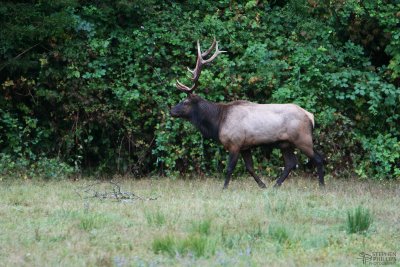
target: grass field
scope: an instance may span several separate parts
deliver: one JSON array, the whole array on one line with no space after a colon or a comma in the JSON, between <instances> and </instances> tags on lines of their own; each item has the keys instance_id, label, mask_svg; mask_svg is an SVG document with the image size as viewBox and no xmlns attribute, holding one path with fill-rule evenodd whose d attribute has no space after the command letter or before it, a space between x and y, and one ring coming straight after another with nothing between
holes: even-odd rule
<instances>
[{"instance_id":1,"label":"grass field","mask_svg":"<svg viewBox=\"0 0 400 267\"><path fill-rule=\"evenodd\" d=\"M115 178L123 191L134 193L143 199L125 199L118 201L112 198L100 198L104 192L112 191L112 185L106 182L99 184L89 180L52 182L36 181L0 181L0 266L7 266L314 266L363 266L359 253L388 252L397 252L397 265L400 265L400 183L347 180L329 180L325 189L319 189L316 180L291 176L278 191L271 188L260 190L251 178L234 180L227 191L221 191L223 181L219 179L186 180L173 180L165 178L158 178L136 180ZM365 232L349 234L348 215L359 207L368 212L373 222Z\"/></svg>"}]
</instances>

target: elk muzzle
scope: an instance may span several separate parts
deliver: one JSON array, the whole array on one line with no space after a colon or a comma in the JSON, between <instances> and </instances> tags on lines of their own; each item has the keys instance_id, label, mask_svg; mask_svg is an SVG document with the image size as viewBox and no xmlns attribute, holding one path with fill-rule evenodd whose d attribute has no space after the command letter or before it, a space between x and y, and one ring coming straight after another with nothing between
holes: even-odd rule
<instances>
[{"instance_id":1,"label":"elk muzzle","mask_svg":"<svg viewBox=\"0 0 400 267\"><path fill-rule=\"evenodd\" d=\"M170 115L173 117L180 118L184 118L188 116L187 113L185 106L183 103L179 103L170 109Z\"/></svg>"}]
</instances>

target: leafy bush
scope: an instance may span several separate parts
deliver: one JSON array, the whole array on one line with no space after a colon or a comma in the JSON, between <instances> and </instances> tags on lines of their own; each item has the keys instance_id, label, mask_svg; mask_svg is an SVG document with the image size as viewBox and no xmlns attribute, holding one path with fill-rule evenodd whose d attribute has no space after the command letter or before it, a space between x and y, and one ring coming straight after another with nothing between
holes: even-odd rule
<instances>
[{"instance_id":1,"label":"leafy bush","mask_svg":"<svg viewBox=\"0 0 400 267\"><path fill-rule=\"evenodd\" d=\"M51 159L40 157L37 161L32 162L23 158L12 158L9 154L0 153L0 176L9 177L13 179L18 178L25 178L36 179L36 178L52 180L61 180L67 178L71 175L77 173L75 169L69 165L55 158Z\"/></svg>"},{"instance_id":2,"label":"leafy bush","mask_svg":"<svg viewBox=\"0 0 400 267\"><path fill-rule=\"evenodd\" d=\"M398 139L391 134L379 134L376 138L366 139L368 138L361 139L363 148L367 152L366 156L368 160L362 162L356 169L358 175L363 178L375 177L379 179L400 177L400 143Z\"/></svg>"},{"instance_id":3,"label":"leafy bush","mask_svg":"<svg viewBox=\"0 0 400 267\"><path fill-rule=\"evenodd\" d=\"M122 1L86 1L68 0L55 2L47 0L36 4L30 1L6 2L0 8L0 20L2 24L0 79L0 149L2 166L19 166L21 171L45 164L37 163L41 159L53 159L83 171L131 173L138 176L154 172L162 174L183 173L199 174L220 172L225 168L226 154L221 146L202 138L191 125L181 120L171 120L168 109L186 96L174 89L174 81L178 78L186 82L186 66L194 67L195 59L195 43L198 38L203 47L207 47L215 35L226 52L212 65L203 70L198 93L213 101L226 101L245 99L261 103L295 102L314 113L319 126L316 130L316 143L329 160L328 172L338 176L344 172L355 172L363 177L378 178L398 178L400 156L397 152L399 145L400 56L399 3L391 1L316 1L296 0L263 2L209 1L169 2L155 0L138 2ZM260 160L256 165L259 170L274 174L278 171L279 153L274 153L271 161ZM257 151L257 158L262 159L263 151ZM70 170L63 164L66 173Z\"/></svg>"}]
</instances>

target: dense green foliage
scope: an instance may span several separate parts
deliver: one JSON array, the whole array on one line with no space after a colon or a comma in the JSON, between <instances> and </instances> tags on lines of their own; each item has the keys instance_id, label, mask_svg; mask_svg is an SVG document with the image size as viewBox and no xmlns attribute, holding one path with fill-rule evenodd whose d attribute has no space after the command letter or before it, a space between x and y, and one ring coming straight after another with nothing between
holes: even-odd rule
<instances>
[{"instance_id":1,"label":"dense green foliage","mask_svg":"<svg viewBox=\"0 0 400 267\"><path fill-rule=\"evenodd\" d=\"M165 173L175 172L196 173L223 171L226 154L221 146L203 139L191 125L181 120L173 120L169 115L169 108L185 97L174 88L175 78L188 83L186 68L195 64L195 43L198 38L206 48L214 36L220 41L221 49L229 51L219 57L214 64L203 71L198 93L213 101L226 101L245 99L261 103L294 102L313 112L319 125L315 134L318 146L329 161L328 173L335 175L344 171L354 172L362 177L391 178L400 176L400 121L399 117L400 83L400 2L396 0L360 1L285 0L273 1L161 1L157 0L141 1L128 0L112 1L45 0L41 1L3 1L0 7L1 34L0 39L1 60L0 71L0 172L27 174L44 173L50 178L77 170L130 173L140 175L152 172ZM259 161L258 168L270 172L269 163ZM277 162L279 155L274 153L271 162Z\"/></svg>"}]
</instances>

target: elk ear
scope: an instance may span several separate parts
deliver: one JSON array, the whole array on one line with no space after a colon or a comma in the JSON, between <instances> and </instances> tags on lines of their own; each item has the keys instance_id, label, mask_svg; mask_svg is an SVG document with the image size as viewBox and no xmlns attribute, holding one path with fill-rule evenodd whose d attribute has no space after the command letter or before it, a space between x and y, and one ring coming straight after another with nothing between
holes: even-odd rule
<instances>
[{"instance_id":1,"label":"elk ear","mask_svg":"<svg viewBox=\"0 0 400 267\"><path fill-rule=\"evenodd\" d=\"M190 99L192 103L196 103L199 102L200 98L200 97L195 94L191 93L192 94L189 94L188 98Z\"/></svg>"}]
</instances>

